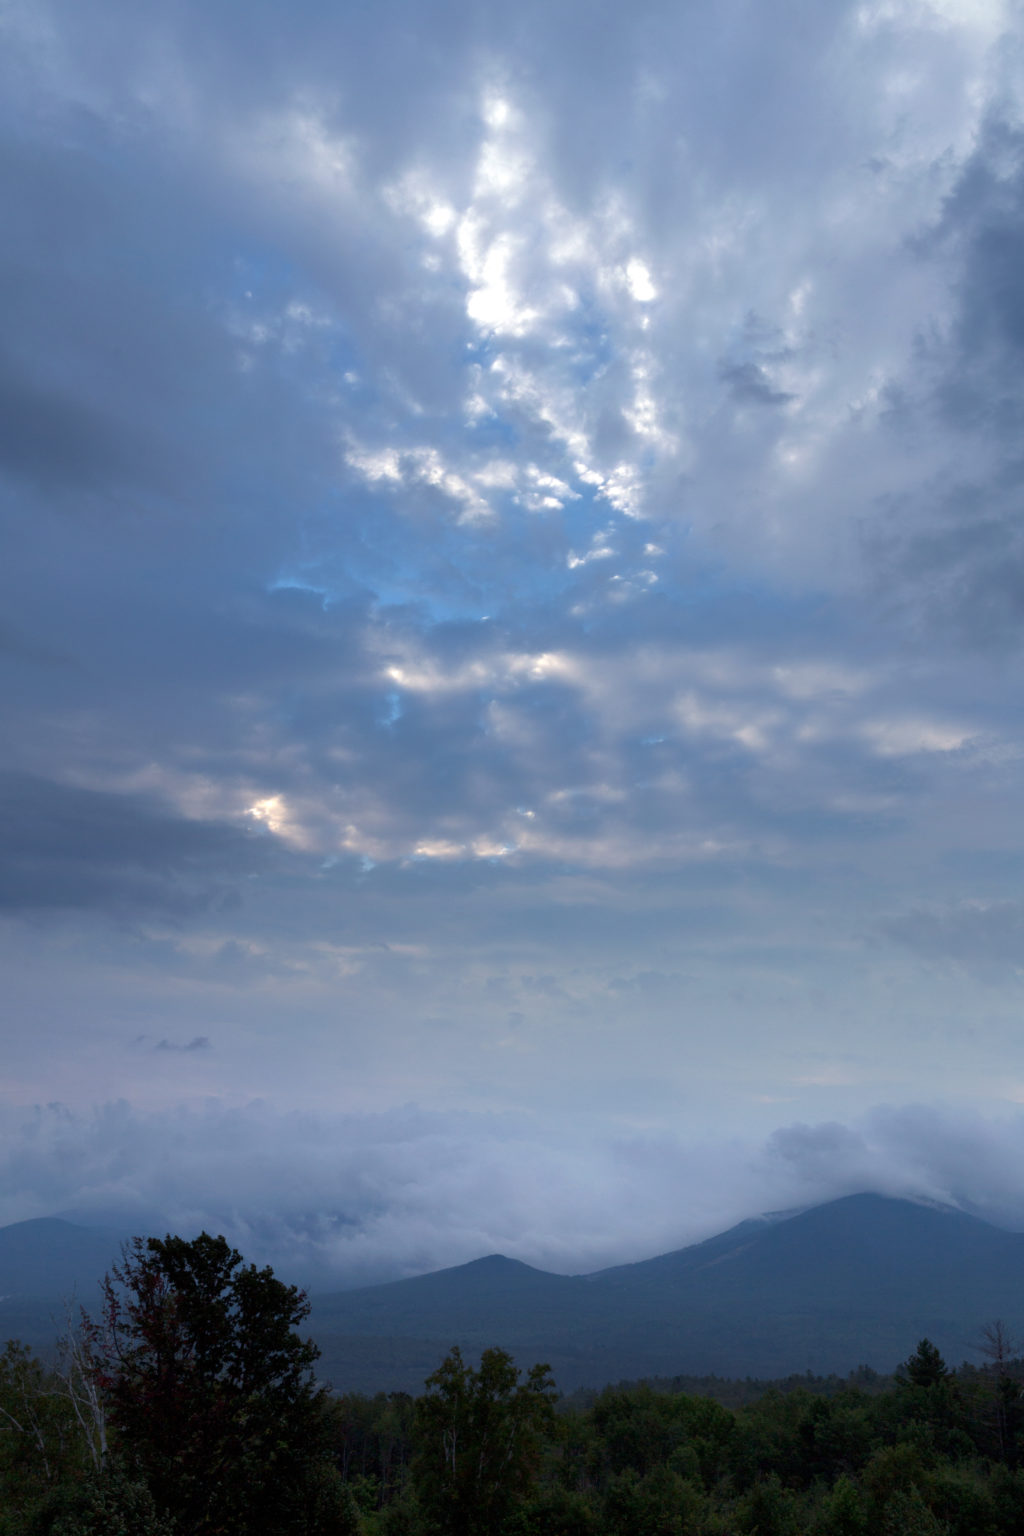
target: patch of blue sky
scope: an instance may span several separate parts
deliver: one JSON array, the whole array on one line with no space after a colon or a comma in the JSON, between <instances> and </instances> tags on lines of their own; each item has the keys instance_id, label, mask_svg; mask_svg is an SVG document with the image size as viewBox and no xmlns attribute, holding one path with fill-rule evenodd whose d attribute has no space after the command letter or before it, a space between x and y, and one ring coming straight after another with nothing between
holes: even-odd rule
<instances>
[{"instance_id":1,"label":"patch of blue sky","mask_svg":"<svg viewBox=\"0 0 1024 1536\"><path fill-rule=\"evenodd\" d=\"M311 284L307 273L277 249L250 250L243 256L235 255L226 288L230 301L243 311L252 311L254 319L265 319L268 312L297 320L302 316L315 317L328 372L350 384L358 381L370 396L375 392L368 387L371 374L349 331L346 321L331 298Z\"/></svg>"},{"instance_id":2,"label":"patch of blue sky","mask_svg":"<svg viewBox=\"0 0 1024 1536\"><path fill-rule=\"evenodd\" d=\"M308 288L308 278L300 266L276 247L250 247L244 253L236 255L233 265L232 297L238 300L282 301L293 299L304 288Z\"/></svg>"},{"instance_id":3,"label":"patch of blue sky","mask_svg":"<svg viewBox=\"0 0 1024 1536\"><path fill-rule=\"evenodd\" d=\"M467 340L461 349L460 357L469 363L476 364L487 369L502 353L503 349L492 334L486 333L473 339Z\"/></svg>"},{"instance_id":4,"label":"patch of blue sky","mask_svg":"<svg viewBox=\"0 0 1024 1536\"><path fill-rule=\"evenodd\" d=\"M636 601L588 609L586 627L666 637L684 623L688 637L758 643L766 638L781 649L801 646L809 632L838 641L848 634L849 616L821 593L784 591L766 579L741 578L724 563L701 559L683 529L654 529L618 514L589 486L581 483L579 499L551 512L528 512L507 493L496 504L500 525L415 528L401 518L388 496L363 497L323 516L307 529L306 556L283 567L268 585L268 591L303 591L315 596L324 608L362 596L378 612L413 609L425 627L455 622L478 622L547 609L564 615L583 593L592 596L615 578L626 583L648 570L658 578L649 585L634 581ZM543 536L543 523L558 521L552 539ZM660 553L649 553L652 540Z\"/></svg>"},{"instance_id":5,"label":"patch of blue sky","mask_svg":"<svg viewBox=\"0 0 1024 1536\"><path fill-rule=\"evenodd\" d=\"M627 520L610 505L601 495L598 487L573 476L570 483L575 497L566 502L558 514L570 543L575 548L585 541L589 541L598 530L606 527L611 523L624 526Z\"/></svg>"},{"instance_id":6,"label":"patch of blue sky","mask_svg":"<svg viewBox=\"0 0 1024 1536\"><path fill-rule=\"evenodd\" d=\"M413 565L395 565L385 573L371 562L352 561L351 571L372 595L373 608L378 614L390 609L416 609L422 623L429 625L467 621L484 622L490 615L488 598L482 587L463 572L449 571L447 581L441 582L431 573L425 572Z\"/></svg>"},{"instance_id":7,"label":"patch of blue sky","mask_svg":"<svg viewBox=\"0 0 1024 1536\"><path fill-rule=\"evenodd\" d=\"M507 550L503 550L500 559L487 558L483 551L470 567L451 572L444 588L435 582L427 582L412 572L407 583L377 584L377 608L412 603L418 605L428 623L468 621L482 622L508 614L515 615L519 607L533 608L550 605L565 597L572 585L568 572L556 568L546 569L511 559Z\"/></svg>"},{"instance_id":8,"label":"patch of blue sky","mask_svg":"<svg viewBox=\"0 0 1024 1536\"><path fill-rule=\"evenodd\" d=\"M559 557L551 558L548 544L540 548L532 535L541 514L526 511L508 495L497 502L501 525L430 527L421 531L403 520L400 529L391 496L371 497L358 507L347 505L344 522L350 537L343 547L330 548L331 527L322 527L320 536L328 542L321 557L287 569L277 581L331 594L350 595L354 583L371 595L376 608L418 606L427 622L480 621L523 603L530 605L559 598L575 585L566 557L574 542L588 548L596 531L608 526L607 508L592 509L589 519L577 501L555 515L572 524L554 544ZM584 487L588 504L594 508L592 487Z\"/></svg>"},{"instance_id":9,"label":"patch of blue sky","mask_svg":"<svg viewBox=\"0 0 1024 1536\"><path fill-rule=\"evenodd\" d=\"M471 434L471 441L474 447L493 447L507 453L517 448L521 440L521 434L515 426L494 410L489 410L476 415L463 429L460 424L460 442L465 441L463 433L467 431Z\"/></svg>"},{"instance_id":10,"label":"patch of blue sky","mask_svg":"<svg viewBox=\"0 0 1024 1536\"><path fill-rule=\"evenodd\" d=\"M327 348L327 360L330 370L352 389L358 387L359 396L371 397L376 393L367 376L364 361L350 337L340 324L332 331Z\"/></svg>"},{"instance_id":11,"label":"patch of blue sky","mask_svg":"<svg viewBox=\"0 0 1024 1536\"><path fill-rule=\"evenodd\" d=\"M375 717L378 724L386 728L395 724L402 716L404 711L401 694L396 690L389 690L378 703L375 708Z\"/></svg>"}]
</instances>

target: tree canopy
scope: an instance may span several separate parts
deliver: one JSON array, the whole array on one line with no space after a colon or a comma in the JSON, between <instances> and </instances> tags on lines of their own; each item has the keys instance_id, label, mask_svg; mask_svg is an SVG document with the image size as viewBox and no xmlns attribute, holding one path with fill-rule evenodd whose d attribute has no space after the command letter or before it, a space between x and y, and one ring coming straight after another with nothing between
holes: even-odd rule
<instances>
[{"instance_id":1,"label":"tree canopy","mask_svg":"<svg viewBox=\"0 0 1024 1536\"><path fill-rule=\"evenodd\" d=\"M550 1425L556 1391L548 1366L535 1365L523 1380L510 1355L501 1349L484 1350L478 1370L467 1365L456 1346L426 1382L427 1392L417 1403L421 1448L416 1465L418 1498L431 1528L448 1536L488 1536L501 1529L512 1507L528 1492L539 1461L543 1431Z\"/></svg>"},{"instance_id":2,"label":"tree canopy","mask_svg":"<svg viewBox=\"0 0 1024 1536\"><path fill-rule=\"evenodd\" d=\"M300 1488L322 1438L324 1396L312 1376L318 1348L294 1332L310 1311L303 1292L276 1279L271 1269L247 1265L225 1239L204 1233L190 1242L178 1237L133 1240L103 1283L103 1316L86 1324L95 1372L119 1444L125 1447L158 1502L190 1536L271 1533L295 1528L285 1491Z\"/></svg>"},{"instance_id":3,"label":"tree canopy","mask_svg":"<svg viewBox=\"0 0 1024 1536\"><path fill-rule=\"evenodd\" d=\"M891 1378L862 1368L845 1379L803 1375L773 1382L705 1382L721 1402L665 1382L624 1383L559 1403L546 1365L520 1371L504 1349L484 1349L477 1366L455 1347L426 1381L423 1395L329 1396L313 1379L316 1350L295 1331L309 1310L304 1294L243 1260L224 1240L204 1234L195 1240L134 1241L106 1280L104 1310L53 1369L14 1343L0 1354L0 1536L733 1536L1019 1536L1024 1529L1024 1365L1003 1325L983 1330L984 1365L950 1368L926 1338Z\"/></svg>"}]
</instances>

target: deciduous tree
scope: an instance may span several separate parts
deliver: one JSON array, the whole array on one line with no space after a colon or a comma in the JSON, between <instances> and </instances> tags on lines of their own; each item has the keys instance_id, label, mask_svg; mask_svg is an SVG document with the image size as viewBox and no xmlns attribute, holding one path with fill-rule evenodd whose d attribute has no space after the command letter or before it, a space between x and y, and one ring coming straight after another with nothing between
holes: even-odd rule
<instances>
[{"instance_id":1,"label":"deciduous tree","mask_svg":"<svg viewBox=\"0 0 1024 1536\"><path fill-rule=\"evenodd\" d=\"M556 1390L547 1365L532 1366L524 1381L509 1354L499 1349L484 1350L478 1371L467 1366L457 1346L427 1381L427 1392L417 1403L421 1447L414 1466L418 1501L430 1528L447 1536L498 1536L512 1512L531 1492L540 1457L543 1431L550 1426Z\"/></svg>"},{"instance_id":2,"label":"deciduous tree","mask_svg":"<svg viewBox=\"0 0 1024 1536\"><path fill-rule=\"evenodd\" d=\"M197 1238L134 1239L105 1280L103 1317L86 1325L95 1379L104 1399L121 1454L142 1474L156 1501L188 1536L274 1536L301 1524L294 1505L323 1446L325 1394L316 1388L311 1369L319 1351L293 1331L310 1311L302 1292L276 1279L271 1269L247 1265L225 1239L204 1233Z\"/></svg>"}]
</instances>

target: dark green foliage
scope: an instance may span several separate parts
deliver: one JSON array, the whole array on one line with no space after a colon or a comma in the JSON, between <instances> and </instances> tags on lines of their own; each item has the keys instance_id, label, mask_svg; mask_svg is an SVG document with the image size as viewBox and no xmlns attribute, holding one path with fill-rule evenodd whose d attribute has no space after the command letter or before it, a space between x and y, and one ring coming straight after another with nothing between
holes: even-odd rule
<instances>
[{"instance_id":1,"label":"dark green foliage","mask_svg":"<svg viewBox=\"0 0 1024 1536\"><path fill-rule=\"evenodd\" d=\"M403 1494L382 1508L371 1529L379 1536L422 1536L424 1524L419 1507L414 1495L407 1489Z\"/></svg>"},{"instance_id":2,"label":"dark green foliage","mask_svg":"<svg viewBox=\"0 0 1024 1536\"><path fill-rule=\"evenodd\" d=\"M407 1483L416 1423L416 1401L407 1393L381 1394L371 1399L348 1393L331 1400L328 1410L332 1448L343 1476L356 1491L357 1502L368 1512L391 1502L400 1495Z\"/></svg>"},{"instance_id":3,"label":"dark green foliage","mask_svg":"<svg viewBox=\"0 0 1024 1536\"><path fill-rule=\"evenodd\" d=\"M814 1529L816 1536L868 1536L869 1527L864 1502L853 1482L845 1475L838 1478L831 1491L822 1503Z\"/></svg>"},{"instance_id":4,"label":"dark green foliage","mask_svg":"<svg viewBox=\"0 0 1024 1536\"><path fill-rule=\"evenodd\" d=\"M204 1234L190 1243L178 1238L135 1240L105 1282L103 1320L90 1325L90 1342L110 1419L124 1452L150 1488L159 1509L168 1513L186 1536L272 1536L295 1528L294 1498L324 1446L326 1396L315 1388L311 1372L317 1349L292 1331L309 1310L303 1294L277 1280L270 1270L247 1266L225 1240Z\"/></svg>"},{"instance_id":5,"label":"dark green foliage","mask_svg":"<svg viewBox=\"0 0 1024 1536\"><path fill-rule=\"evenodd\" d=\"M687 1435L684 1413L679 1411L685 1399L655 1393L645 1386L627 1392L611 1389L601 1394L593 1408L593 1419L599 1451L595 1472L617 1474L631 1472L642 1476L649 1470L667 1462L671 1454L686 1443Z\"/></svg>"},{"instance_id":6,"label":"dark green foliage","mask_svg":"<svg viewBox=\"0 0 1024 1536\"><path fill-rule=\"evenodd\" d=\"M921 1388L937 1387L949 1377L949 1371L939 1351L926 1337L920 1341L914 1354L907 1359L900 1368L900 1375L904 1376L912 1385Z\"/></svg>"},{"instance_id":7,"label":"dark green foliage","mask_svg":"<svg viewBox=\"0 0 1024 1536\"><path fill-rule=\"evenodd\" d=\"M773 1467L788 1485L803 1488L820 1481L829 1483L863 1465L871 1453L875 1431L871 1400L850 1389L833 1398L815 1397L802 1390L784 1396L771 1391L745 1411L736 1470L743 1482L756 1478L765 1466Z\"/></svg>"},{"instance_id":8,"label":"dark green foliage","mask_svg":"<svg viewBox=\"0 0 1024 1536\"><path fill-rule=\"evenodd\" d=\"M683 1536L698 1531L705 1501L700 1492L676 1472L665 1466L660 1466L640 1476L631 1468L612 1481L605 1495L601 1530L609 1536Z\"/></svg>"},{"instance_id":9,"label":"dark green foliage","mask_svg":"<svg viewBox=\"0 0 1024 1536\"><path fill-rule=\"evenodd\" d=\"M78 1482L65 1485L31 1528L31 1536L92 1536L175 1536L174 1527L169 1518L159 1513L152 1495L145 1483L127 1473L118 1462L109 1461L101 1472L93 1470Z\"/></svg>"},{"instance_id":10,"label":"dark green foliage","mask_svg":"<svg viewBox=\"0 0 1024 1536\"><path fill-rule=\"evenodd\" d=\"M540 1461L544 1434L550 1430L555 1389L546 1366L534 1366L523 1381L509 1354L499 1349L485 1350L478 1371L466 1365L456 1347L427 1381L428 1392L417 1403L419 1449L414 1464L417 1495L428 1529L449 1536L496 1536L531 1493Z\"/></svg>"},{"instance_id":11,"label":"dark green foliage","mask_svg":"<svg viewBox=\"0 0 1024 1536\"><path fill-rule=\"evenodd\" d=\"M710 1488L723 1474L731 1460L735 1429L734 1416L711 1400L661 1393L643 1385L630 1389L608 1389L597 1398L592 1413L596 1439L590 1467L597 1478L630 1470L642 1475L668 1462L678 1471Z\"/></svg>"},{"instance_id":12,"label":"dark green foliage","mask_svg":"<svg viewBox=\"0 0 1024 1536\"><path fill-rule=\"evenodd\" d=\"M799 1506L793 1492L783 1487L777 1472L771 1471L764 1477L758 1479L739 1504L737 1511L739 1530L751 1536L797 1536L801 1529Z\"/></svg>"},{"instance_id":13,"label":"dark green foliage","mask_svg":"<svg viewBox=\"0 0 1024 1536\"><path fill-rule=\"evenodd\" d=\"M507 1526L510 1536L600 1536L601 1528L595 1500L585 1493L556 1486L539 1492Z\"/></svg>"},{"instance_id":14,"label":"dark green foliage","mask_svg":"<svg viewBox=\"0 0 1024 1536\"><path fill-rule=\"evenodd\" d=\"M948 1529L928 1507L919 1489L915 1485L905 1490L897 1490L879 1511L877 1523L873 1528L882 1536L949 1536Z\"/></svg>"},{"instance_id":15,"label":"dark green foliage","mask_svg":"<svg viewBox=\"0 0 1024 1536\"><path fill-rule=\"evenodd\" d=\"M1012 1471L1002 1466L998 1466L993 1469L988 1488L993 1510L994 1529L1002 1536L1015 1536L1024 1529L1024 1473L1019 1470Z\"/></svg>"},{"instance_id":16,"label":"dark green foliage","mask_svg":"<svg viewBox=\"0 0 1024 1536\"><path fill-rule=\"evenodd\" d=\"M18 1342L9 1341L0 1358L0 1536L22 1531L41 1509L48 1507L59 1488L83 1475L89 1458L71 1400L62 1381Z\"/></svg>"},{"instance_id":17,"label":"dark green foliage","mask_svg":"<svg viewBox=\"0 0 1024 1536\"><path fill-rule=\"evenodd\" d=\"M352 1489L344 1480L336 1464L322 1457L311 1464L296 1487L295 1497L287 1501L291 1509L291 1515L285 1526L290 1536L360 1536L363 1526L361 1514Z\"/></svg>"},{"instance_id":18,"label":"dark green foliage","mask_svg":"<svg viewBox=\"0 0 1024 1536\"><path fill-rule=\"evenodd\" d=\"M945 1465L933 1472L924 1490L930 1508L950 1536L992 1536L996 1529L994 1502L989 1488L979 1481L972 1467Z\"/></svg>"},{"instance_id":19,"label":"dark green foliage","mask_svg":"<svg viewBox=\"0 0 1024 1536\"><path fill-rule=\"evenodd\" d=\"M559 1404L546 1366L521 1373L505 1350L484 1350L477 1367L454 1349L429 1378L424 1395L327 1396L312 1379L313 1349L293 1332L305 1315L304 1297L263 1270L247 1267L223 1240L204 1236L192 1244L173 1239L132 1245L106 1287L107 1310L62 1378L14 1344L0 1358L0 1536L1020 1536L1024 1529L1024 1427L1018 1365L1000 1328L985 1365L952 1371L926 1338L891 1379L864 1370L849 1379L798 1377L775 1384L711 1382L736 1408L666 1383L625 1385ZM110 1412L112 1452L101 1466L102 1439L86 1392L90 1379L100 1386Z\"/></svg>"}]
</instances>

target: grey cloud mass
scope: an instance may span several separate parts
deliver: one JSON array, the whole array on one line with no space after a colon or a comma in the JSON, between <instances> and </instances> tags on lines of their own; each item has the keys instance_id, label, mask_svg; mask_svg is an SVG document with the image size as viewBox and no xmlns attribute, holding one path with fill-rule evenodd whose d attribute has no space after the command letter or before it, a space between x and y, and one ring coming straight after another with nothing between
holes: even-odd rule
<instances>
[{"instance_id":1,"label":"grey cloud mass","mask_svg":"<svg viewBox=\"0 0 1024 1536\"><path fill-rule=\"evenodd\" d=\"M115 1221L149 1230L220 1230L257 1258L322 1286L392 1278L499 1251L563 1272L585 1271L695 1242L743 1219L750 1209L788 1210L872 1187L888 1194L952 1202L992 1220L1019 1228L1024 1221L1024 1191L1018 1170L1024 1124L1019 1113L995 1121L949 1107L878 1110L853 1125L793 1123L762 1139L738 1136L719 1142L637 1133L613 1135L538 1128L523 1116L425 1112L406 1105L378 1115L330 1116L274 1112L264 1103L233 1110L214 1105L145 1116L117 1102L78 1116L59 1105L4 1115L0 1124L0 1165L9 1194L0 1207L0 1219L22 1219L57 1209L81 1221ZM295 1206L294 1182L305 1186L305 1203ZM618 1220L608 1225L609 1200Z\"/></svg>"},{"instance_id":2,"label":"grey cloud mass","mask_svg":"<svg viewBox=\"0 0 1024 1536\"><path fill-rule=\"evenodd\" d=\"M255 835L244 828L179 816L144 796L83 789L24 774L0 774L0 907L15 911L100 907L115 912L159 911L184 915L218 900L223 907L239 900L237 885L228 884L256 871L260 862Z\"/></svg>"},{"instance_id":3,"label":"grey cloud mass","mask_svg":"<svg viewBox=\"0 0 1024 1536\"><path fill-rule=\"evenodd\" d=\"M0 300L6 317L0 367L0 959L5 975L5 1104L16 1143L34 1104L64 1103L75 1146L99 1147L95 1186L59 1189L40 1173L12 1210L147 1208L184 1222L220 1210L253 1231L325 1230L368 1273L471 1255L478 1242L556 1262L559 1230L598 1262L711 1230L722 1218L864 1186L920 1191L1022 1219L994 1166L1024 1091L1020 1038L1022 478L1024 176L1020 6L1003 0L680 5L282 4L41 0L0 10ZM259 1139L262 1114L281 1179L236 1183L233 1163L198 1160L232 1195L203 1195L168 1127ZM412 1116L423 1179L369 1150L389 1116ZM671 1148L641 1202L610 1147ZM104 1171L117 1150L168 1175L125 1184ZM514 1124L489 1183L470 1174ZM588 1226L602 1202L616 1233L600 1240Z\"/></svg>"}]
</instances>

